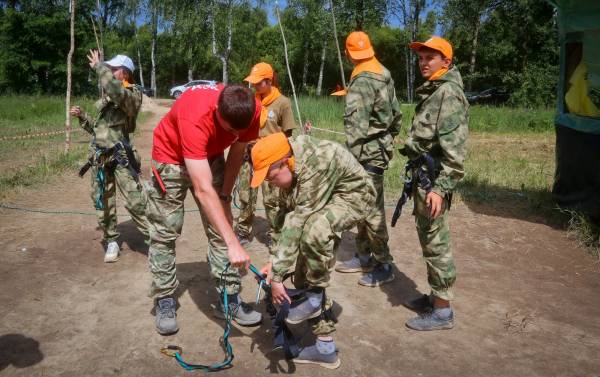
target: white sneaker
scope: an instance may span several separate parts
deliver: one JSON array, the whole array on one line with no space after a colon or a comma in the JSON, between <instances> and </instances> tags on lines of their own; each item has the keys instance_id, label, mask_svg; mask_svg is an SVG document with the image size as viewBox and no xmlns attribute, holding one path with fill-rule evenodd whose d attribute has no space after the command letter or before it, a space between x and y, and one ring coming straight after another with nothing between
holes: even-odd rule
<instances>
[{"instance_id":1,"label":"white sneaker","mask_svg":"<svg viewBox=\"0 0 600 377\"><path fill-rule=\"evenodd\" d=\"M119 255L120 249L118 243L114 241L108 243L104 258L104 262L106 263L110 263L115 262L119 259Z\"/></svg>"}]
</instances>

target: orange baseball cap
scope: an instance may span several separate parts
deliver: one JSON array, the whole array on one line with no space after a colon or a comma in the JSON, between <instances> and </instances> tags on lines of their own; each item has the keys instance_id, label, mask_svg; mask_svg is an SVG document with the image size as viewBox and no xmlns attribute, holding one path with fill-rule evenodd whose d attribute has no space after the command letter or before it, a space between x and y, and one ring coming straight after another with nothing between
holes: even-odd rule
<instances>
[{"instance_id":1,"label":"orange baseball cap","mask_svg":"<svg viewBox=\"0 0 600 377\"><path fill-rule=\"evenodd\" d=\"M349 34L346 40L346 50L348 54L352 59L359 60L367 59L373 57L375 54L373 49L369 38L367 34L361 31L356 31Z\"/></svg>"},{"instance_id":2,"label":"orange baseball cap","mask_svg":"<svg viewBox=\"0 0 600 377\"><path fill-rule=\"evenodd\" d=\"M273 79L274 75L273 69L270 64L261 62L253 66L250 73L244 80L252 84L256 84L265 79Z\"/></svg>"},{"instance_id":3,"label":"orange baseball cap","mask_svg":"<svg viewBox=\"0 0 600 377\"><path fill-rule=\"evenodd\" d=\"M254 188L260 186L265 179L271 165L275 162L282 159L291 151L291 147L286 136L283 132L278 132L267 136L258 140L251 150L251 156L253 167L253 174L251 182L251 187Z\"/></svg>"},{"instance_id":4,"label":"orange baseball cap","mask_svg":"<svg viewBox=\"0 0 600 377\"><path fill-rule=\"evenodd\" d=\"M413 42L409 44L409 48L414 50L418 50L423 47L426 47L440 52L445 57L449 59L453 59L453 49L451 44L445 39L438 36L431 36L427 41L423 42Z\"/></svg>"}]
</instances>

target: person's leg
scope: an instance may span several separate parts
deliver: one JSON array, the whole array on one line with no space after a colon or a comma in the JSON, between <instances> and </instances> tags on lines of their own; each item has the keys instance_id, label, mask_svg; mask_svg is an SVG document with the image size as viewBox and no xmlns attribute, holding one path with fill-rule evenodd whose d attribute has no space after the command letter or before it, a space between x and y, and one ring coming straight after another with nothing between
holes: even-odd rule
<instances>
[{"instance_id":1,"label":"person's leg","mask_svg":"<svg viewBox=\"0 0 600 377\"><path fill-rule=\"evenodd\" d=\"M115 179L114 174L105 170L99 174L99 170L97 166L92 166L90 173L92 189L91 197L93 204L96 209L96 214L99 226L103 232L103 240L106 245L106 249L104 257L104 262L114 262L118 260L119 251L119 246L117 242L119 235L117 231L117 217L116 198ZM99 205L103 208L98 209Z\"/></svg>"},{"instance_id":2,"label":"person's leg","mask_svg":"<svg viewBox=\"0 0 600 377\"><path fill-rule=\"evenodd\" d=\"M255 208L256 207L257 189L250 188L251 174L251 165L249 161L244 161L239 173L237 181L238 200L240 208L235 227L236 233L242 245L249 243L251 239Z\"/></svg>"},{"instance_id":3,"label":"person's leg","mask_svg":"<svg viewBox=\"0 0 600 377\"><path fill-rule=\"evenodd\" d=\"M176 303L173 296L179 284L176 276L175 253L175 240L180 236L184 220L184 203L187 192L191 184L183 166L153 162L160 175L166 190L164 195L157 181L154 176L146 187L146 191L148 198L146 213L149 225L150 245L148 256L149 266L152 277L152 281L149 296L154 298L156 303L156 327L158 332L164 335L173 333L178 330L175 313Z\"/></svg>"},{"instance_id":4,"label":"person's leg","mask_svg":"<svg viewBox=\"0 0 600 377\"><path fill-rule=\"evenodd\" d=\"M200 202L197 203L199 207L205 232L208 240L208 249L207 258L209 263L211 275L215 284L215 287L220 297L224 293L223 288L225 287L229 296L230 309L232 305L235 313L234 320L241 325L255 325L261 322L262 318L261 314L251 309L249 305L243 303L239 296L239 292L241 288L241 278L237 268L227 267L229 263L228 250L226 245L222 238L210 222L201 207ZM225 164L224 156L220 156L209 161L213 177L213 185L219 193L223 183ZM223 319L223 308L219 306L219 310L214 314Z\"/></svg>"},{"instance_id":5,"label":"person's leg","mask_svg":"<svg viewBox=\"0 0 600 377\"><path fill-rule=\"evenodd\" d=\"M149 237L148 222L146 212L147 197L140 183L139 185L132 176L129 170L119 165L115 170L116 185L125 202L125 207L140 232L144 234L145 238Z\"/></svg>"},{"instance_id":6,"label":"person's leg","mask_svg":"<svg viewBox=\"0 0 600 377\"><path fill-rule=\"evenodd\" d=\"M456 271L450 244L451 243L448 216L448 202L444 199L442 214L435 219L430 219L428 207L425 200L426 194L423 190L417 189L414 196L415 204L415 218L418 235L427 267L428 281L431 288L431 299L432 309L406 322L408 327L417 330L428 330L449 329L454 326L453 313L450 307L450 301L454 299L453 285L456 279Z\"/></svg>"}]
</instances>

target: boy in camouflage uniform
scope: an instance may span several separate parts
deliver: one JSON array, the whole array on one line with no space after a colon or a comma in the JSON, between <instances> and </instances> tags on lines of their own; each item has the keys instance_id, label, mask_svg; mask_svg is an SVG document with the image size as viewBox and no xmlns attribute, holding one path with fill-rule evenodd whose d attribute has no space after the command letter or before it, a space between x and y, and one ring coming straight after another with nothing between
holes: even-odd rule
<instances>
[{"instance_id":1,"label":"boy in camouflage uniform","mask_svg":"<svg viewBox=\"0 0 600 377\"><path fill-rule=\"evenodd\" d=\"M337 272L370 272L359 280L359 284L373 287L393 281L394 277L391 267L392 257L389 252L388 241L389 237L385 218L384 197L384 174L393 155L393 141L401 125L401 114L390 72L377 60L367 34L359 31L351 33L346 39L346 54L355 67L347 90L344 123L348 147L354 156L368 173L377 191L376 207L378 211L372 213L372 218L358 225L357 244L358 256L336 266Z\"/></svg>"},{"instance_id":2,"label":"boy in camouflage uniform","mask_svg":"<svg viewBox=\"0 0 600 377\"><path fill-rule=\"evenodd\" d=\"M466 142L468 134L468 103L464 95L462 78L457 68L451 66L453 53L451 44L442 38L435 36L423 43L416 42L410 43L410 48L416 51L419 57L419 65L422 75L427 81L415 91L418 101L409 135L401 152L409 158L412 168L413 182L426 182L412 185L412 195L414 199L414 212L417 230L428 272L428 280L432 293L407 302L404 305L422 314L406 322L407 327L416 330L430 330L449 329L454 326L453 313L449 302L454 299L453 285L457 276L450 245L449 212L453 190L464 175L463 163L467 153ZM429 181L420 179L419 173L433 178Z\"/></svg>"},{"instance_id":3,"label":"boy in camouflage uniform","mask_svg":"<svg viewBox=\"0 0 600 377\"><path fill-rule=\"evenodd\" d=\"M277 304L290 300L281 281L295 263L294 284L297 288L307 288L307 299L291 307L286 322L294 324L316 317L316 322L312 329L318 340L314 345L302 349L298 357L293 360L298 363L313 363L328 368L337 368L340 364L331 334L335 331L334 322L327 314L332 303L325 295L325 289L329 286L330 272L343 231L347 231L370 216L374 208L376 191L368 174L344 146L332 141L322 141L306 136L298 136L290 143L283 133L276 133L259 140L251 151L254 170L251 186L256 187L266 180L281 189L280 212L276 219L280 222L274 234L270 263L261 270L270 278L273 300Z\"/></svg>"},{"instance_id":4,"label":"boy in camouflage uniform","mask_svg":"<svg viewBox=\"0 0 600 377\"><path fill-rule=\"evenodd\" d=\"M261 101L262 106L259 136L261 138L276 132L284 132L288 137L292 136L293 129L296 127L289 98L281 94L276 84L275 74L271 65L262 62L255 65L248 76L244 80L251 84L254 88L257 100ZM237 182L238 196L240 203L240 210L235 227L236 233L242 245L249 243L252 235L252 228L258 192L258 188L250 188L251 172L251 164L248 152L239 174ZM279 189L265 182L261 186L265 213L268 224L268 237L272 235L274 217L277 212L279 196Z\"/></svg>"},{"instance_id":5,"label":"boy in camouflage uniform","mask_svg":"<svg viewBox=\"0 0 600 377\"><path fill-rule=\"evenodd\" d=\"M124 197L125 207L141 232L148 237L148 227L145 211L146 199L138 179L140 162L140 157L131 142L130 136L136 128L136 119L142 105L142 94L138 86L132 84L134 65L130 58L121 54L104 63L99 62L98 51L90 51L89 64L97 74L103 95L96 103L99 113L95 120L76 106L70 109L71 115L78 117L82 128L93 136L90 145L89 161L81 170L80 175L84 174L86 170L91 168L92 199L95 205L99 225L104 234L103 239L107 246L104 262L114 262L118 260L119 253L116 204L116 187Z\"/></svg>"}]
</instances>

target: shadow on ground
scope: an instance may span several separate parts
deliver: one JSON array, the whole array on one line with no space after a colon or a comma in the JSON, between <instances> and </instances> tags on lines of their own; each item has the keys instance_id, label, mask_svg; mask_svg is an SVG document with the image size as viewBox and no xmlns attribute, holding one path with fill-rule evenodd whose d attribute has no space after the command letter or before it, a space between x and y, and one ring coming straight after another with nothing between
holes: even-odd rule
<instances>
[{"instance_id":1,"label":"shadow on ground","mask_svg":"<svg viewBox=\"0 0 600 377\"><path fill-rule=\"evenodd\" d=\"M16 368L24 368L32 366L40 362L45 358L39 347L40 345L38 341L32 338L26 337L25 335L12 333L0 336L0 372L11 364Z\"/></svg>"}]
</instances>

